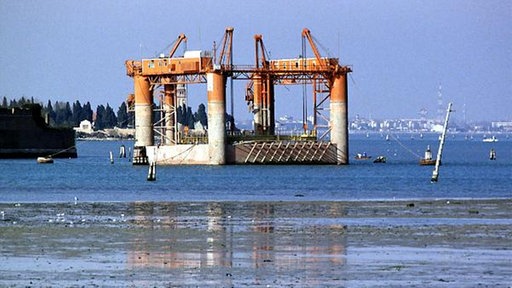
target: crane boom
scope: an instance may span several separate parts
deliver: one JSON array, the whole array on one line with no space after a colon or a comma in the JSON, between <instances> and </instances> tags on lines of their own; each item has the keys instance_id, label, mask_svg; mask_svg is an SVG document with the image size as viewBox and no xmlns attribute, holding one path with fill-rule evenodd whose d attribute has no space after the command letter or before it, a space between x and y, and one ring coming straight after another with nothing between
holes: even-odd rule
<instances>
[{"instance_id":1,"label":"crane boom","mask_svg":"<svg viewBox=\"0 0 512 288\"><path fill-rule=\"evenodd\" d=\"M304 28L302 32L303 41L306 38L309 43L317 60L320 62L318 63L322 63L321 58L321 56L315 43L313 39L310 31L308 28ZM304 58L304 55L303 56Z\"/></svg>"},{"instance_id":2,"label":"crane boom","mask_svg":"<svg viewBox=\"0 0 512 288\"><path fill-rule=\"evenodd\" d=\"M169 58L172 58L178 48L181 43L181 42L185 41L185 42L187 41L187 37L183 33L179 35L172 48L170 51L169 56Z\"/></svg>"},{"instance_id":3,"label":"crane boom","mask_svg":"<svg viewBox=\"0 0 512 288\"><path fill-rule=\"evenodd\" d=\"M260 63L263 69L268 67L268 63L265 55L266 53L261 34L257 34L254 36L255 42L255 59L256 69L260 69Z\"/></svg>"},{"instance_id":4,"label":"crane boom","mask_svg":"<svg viewBox=\"0 0 512 288\"><path fill-rule=\"evenodd\" d=\"M227 27L225 31L225 33L222 42L220 55L218 59L218 65L225 65L229 67L232 65L232 44L234 27Z\"/></svg>"}]
</instances>

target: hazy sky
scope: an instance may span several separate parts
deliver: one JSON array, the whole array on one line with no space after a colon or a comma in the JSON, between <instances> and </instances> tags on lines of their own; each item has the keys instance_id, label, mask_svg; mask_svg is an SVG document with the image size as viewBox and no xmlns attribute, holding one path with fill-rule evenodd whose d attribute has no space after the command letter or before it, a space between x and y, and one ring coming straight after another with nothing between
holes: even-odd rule
<instances>
[{"instance_id":1,"label":"hazy sky","mask_svg":"<svg viewBox=\"0 0 512 288\"><path fill-rule=\"evenodd\" d=\"M226 26L234 26L234 64L254 64L254 34L263 34L263 41L272 58L296 58L301 52L301 30L307 26L321 45L323 56L339 57L342 63L353 67L349 85L349 116L384 118L417 118L421 108L427 108L431 117L436 115L438 88L441 84L444 103L452 101L457 112L452 116L463 120L464 102L467 120L512 120L512 0L471 0L321 1L192 1L112 1L94 0L90 1L48 0L42 1L0 0L0 97L14 98L33 97L45 103L50 100L90 102L93 106L108 103L116 109L133 89L133 82L125 73L124 60L154 56L175 40L180 33L187 34L189 50L211 50L213 41L220 42ZM277 87L276 92L277 114L302 115L302 92L301 88ZM242 89L245 83L235 82L235 116L239 119L249 119ZM189 96L194 111L200 102L206 102L206 87L195 85Z\"/></svg>"}]
</instances>

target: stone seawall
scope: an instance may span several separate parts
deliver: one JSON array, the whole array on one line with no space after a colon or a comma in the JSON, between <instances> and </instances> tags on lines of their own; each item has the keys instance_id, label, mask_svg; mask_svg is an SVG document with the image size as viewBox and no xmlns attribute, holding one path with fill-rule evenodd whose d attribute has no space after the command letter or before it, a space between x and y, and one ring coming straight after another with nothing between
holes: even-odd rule
<instances>
[{"instance_id":1,"label":"stone seawall","mask_svg":"<svg viewBox=\"0 0 512 288\"><path fill-rule=\"evenodd\" d=\"M52 155L52 157L61 158L77 157L77 152L75 146L75 131L70 128L57 128L49 127L41 116L41 107L38 105L31 105L30 107L24 108L0 109L0 158L31 158Z\"/></svg>"}]
</instances>

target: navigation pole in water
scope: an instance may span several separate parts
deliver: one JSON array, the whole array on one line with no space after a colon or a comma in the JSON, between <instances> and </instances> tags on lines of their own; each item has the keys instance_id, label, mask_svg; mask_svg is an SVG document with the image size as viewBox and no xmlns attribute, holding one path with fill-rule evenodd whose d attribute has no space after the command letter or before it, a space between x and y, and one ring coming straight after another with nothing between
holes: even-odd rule
<instances>
[{"instance_id":1,"label":"navigation pole in water","mask_svg":"<svg viewBox=\"0 0 512 288\"><path fill-rule=\"evenodd\" d=\"M435 166L435 168L432 175L431 182L437 182L439 174L439 168L441 160L443 147L444 146L445 138L447 130L448 123L451 110L452 103L448 104L447 112L441 137L438 151Z\"/></svg>"}]
</instances>

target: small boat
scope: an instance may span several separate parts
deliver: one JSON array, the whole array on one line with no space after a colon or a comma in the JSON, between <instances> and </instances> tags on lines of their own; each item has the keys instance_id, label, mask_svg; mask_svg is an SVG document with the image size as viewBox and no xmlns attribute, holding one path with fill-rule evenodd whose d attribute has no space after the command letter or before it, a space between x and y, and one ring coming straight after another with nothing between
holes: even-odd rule
<instances>
[{"instance_id":1,"label":"small boat","mask_svg":"<svg viewBox=\"0 0 512 288\"><path fill-rule=\"evenodd\" d=\"M498 142L498 139L494 136L493 136L489 138L487 137L483 139L483 142L491 143L494 142Z\"/></svg>"},{"instance_id":2,"label":"small boat","mask_svg":"<svg viewBox=\"0 0 512 288\"><path fill-rule=\"evenodd\" d=\"M431 153L430 145L428 145L423 158L420 159L420 165L435 165L436 160L432 158L432 151Z\"/></svg>"},{"instance_id":3,"label":"small boat","mask_svg":"<svg viewBox=\"0 0 512 288\"><path fill-rule=\"evenodd\" d=\"M371 159L372 156L366 154L368 153L364 152L362 153L357 153L355 157L356 160L367 160Z\"/></svg>"},{"instance_id":4,"label":"small boat","mask_svg":"<svg viewBox=\"0 0 512 288\"><path fill-rule=\"evenodd\" d=\"M50 156L44 156L40 157L37 157L37 163L44 164L50 164L54 162L53 158Z\"/></svg>"},{"instance_id":5,"label":"small boat","mask_svg":"<svg viewBox=\"0 0 512 288\"><path fill-rule=\"evenodd\" d=\"M374 159L373 163L386 163L386 157L384 156L377 156L375 160Z\"/></svg>"},{"instance_id":6,"label":"small boat","mask_svg":"<svg viewBox=\"0 0 512 288\"><path fill-rule=\"evenodd\" d=\"M435 165L436 161L435 159L420 159L420 165L425 166L431 166Z\"/></svg>"}]
</instances>

